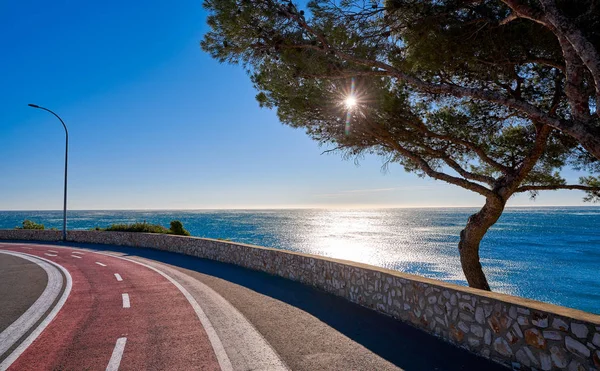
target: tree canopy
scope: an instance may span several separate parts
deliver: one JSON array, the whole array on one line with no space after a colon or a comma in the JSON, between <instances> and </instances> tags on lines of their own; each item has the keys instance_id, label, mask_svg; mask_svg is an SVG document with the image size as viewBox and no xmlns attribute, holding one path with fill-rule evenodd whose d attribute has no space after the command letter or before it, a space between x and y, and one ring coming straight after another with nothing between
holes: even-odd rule
<instances>
[{"instance_id":1,"label":"tree canopy","mask_svg":"<svg viewBox=\"0 0 600 371\"><path fill-rule=\"evenodd\" d=\"M479 260L479 244L486 232L499 218L508 199L515 193L528 192L534 197L542 190L575 189L586 191L586 201L600 200L600 127L597 109L600 93L593 57L600 44L600 4L596 1L554 2L550 0L528 1L391 0L387 1L309 1L304 8L289 1L275 0L205 0L204 5L210 12L208 23L211 28L202 41L202 47L221 62L241 64L249 73L258 92L257 99L262 106L276 108L280 121L293 127L304 128L312 138L348 156L370 153L380 155L389 163L399 163L408 171L456 185L482 195L486 201L481 211L471 217L462 233L459 248L463 270L471 286L490 290ZM588 172L577 184L567 184L560 172L565 166ZM347 104L350 96L355 104Z\"/></svg>"}]
</instances>

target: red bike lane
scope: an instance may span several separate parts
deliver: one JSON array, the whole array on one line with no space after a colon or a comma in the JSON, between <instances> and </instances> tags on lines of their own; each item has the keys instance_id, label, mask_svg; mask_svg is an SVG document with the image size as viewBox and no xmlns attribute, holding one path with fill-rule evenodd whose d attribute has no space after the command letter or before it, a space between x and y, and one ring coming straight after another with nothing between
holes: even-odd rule
<instances>
[{"instance_id":1,"label":"red bike lane","mask_svg":"<svg viewBox=\"0 0 600 371\"><path fill-rule=\"evenodd\" d=\"M210 341L193 308L178 288L158 273L143 266L117 258L76 249L45 245L0 244L0 249L16 251L42 257L63 266L70 274L73 282L71 292L65 304L56 317L40 335L11 366L8 370L78 370L83 369L94 370L117 369L129 370L146 369L187 369L220 370L219 365Z\"/></svg>"}]
</instances>

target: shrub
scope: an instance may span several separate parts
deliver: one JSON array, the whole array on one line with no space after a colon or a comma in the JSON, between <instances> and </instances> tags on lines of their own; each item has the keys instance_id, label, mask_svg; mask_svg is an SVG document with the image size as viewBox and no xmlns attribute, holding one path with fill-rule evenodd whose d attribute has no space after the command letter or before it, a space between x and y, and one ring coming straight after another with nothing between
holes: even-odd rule
<instances>
[{"instance_id":1,"label":"shrub","mask_svg":"<svg viewBox=\"0 0 600 371\"><path fill-rule=\"evenodd\" d=\"M181 222L177 220L175 220L170 222L170 228L169 232L170 234L179 235L190 236L190 233L186 230L184 228Z\"/></svg>"},{"instance_id":2,"label":"shrub","mask_svg":"<svg viewBox=\"0 0 600 371\"><path fill-rule=\"evenodd\" d=\"M145 222L141 223L125 224L113 224L105 229L103 230L108 231L135 232L146 233L160 233L164 234L169 233L167 229L159 225L150 224Z\"/></svg>"},{"instance_id":3,"label":"shrub","mask_svg":"<svg viewBox=\"0 0 600 371\"><path fill-rule=\"evenodd\" d=\"M14 229L19 229L38 230L44 230L45 228L46 227L42 224L39 224L30 220L27 220L27 219L23 221L22 226L23 227L17 227Z\"/></svg>"},{"instance_id":4,"label":"shrub","mask_svg":"<svg viewBox=\"0 0 600 371\"><path fill-rule=\"evenodd\" d=\"M111 231L130 232L149 233L170 234L179 235L190 236L190 233L185 229L180 221L175 220L170 222L170 230L160 225L154 224L150 224L145 222L139 223L125 224L127 223L113 224L107 228L103 228L97 227L93 228L90 230L103 231Z\"/></svg>"}]
</instances>

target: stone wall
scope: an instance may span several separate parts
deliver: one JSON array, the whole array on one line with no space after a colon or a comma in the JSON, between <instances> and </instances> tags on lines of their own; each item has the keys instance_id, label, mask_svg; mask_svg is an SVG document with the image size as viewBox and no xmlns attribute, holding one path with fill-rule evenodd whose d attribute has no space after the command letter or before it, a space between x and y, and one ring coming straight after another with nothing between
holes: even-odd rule
<instances>
[{"instance_id":1,"label":"stone wall","mask_svg":"<svg viewBox=\"0 0 600 371\"><path fill-rule=\"evenodd\" d=\"M516 369L559 370L600 370L600 316L585 312L507 295L487 292L359 263L217 240L167 235L115 232L70 231L67 239L73 242L106 244L153 248L234 264L307 284L404 321L466 349ZM46 231L0 230L0 240L59 240L61 233Z\"/></svg>"}]
</instances>

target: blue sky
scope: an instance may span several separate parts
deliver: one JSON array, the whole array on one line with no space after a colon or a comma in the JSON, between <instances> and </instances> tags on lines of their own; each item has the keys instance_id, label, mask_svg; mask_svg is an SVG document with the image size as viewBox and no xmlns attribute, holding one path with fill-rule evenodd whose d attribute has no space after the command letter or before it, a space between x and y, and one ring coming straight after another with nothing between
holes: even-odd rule
<instances>
[{"instance_id":1,"label":"blue sky","mask_svg":"<svg viewBox=\"0 0 600 371\"><path fill-rule=\"evenodd\" d=\"M453 186L404 173L400 166L392 166L384 175L379 158L364 158L358 166L335 155L320 155L323 150L300 131L279 124L274 112L259 108L249 79L240 67L219 64L199 49L199 42L207 28L200 0L156 1L42 1L22 0L0 2L1 87L0 92L0 210L62 209L64 132L59 122L49 113L27 107L28 102L54 109L65 121L70 131L69 209L187 209L220 208L477 206L484 202L481 197ZM511 201L511 205L580 205L582 193L565 191L543 193L534 204L524 194Z\"/></svg>"}]
</instances>

